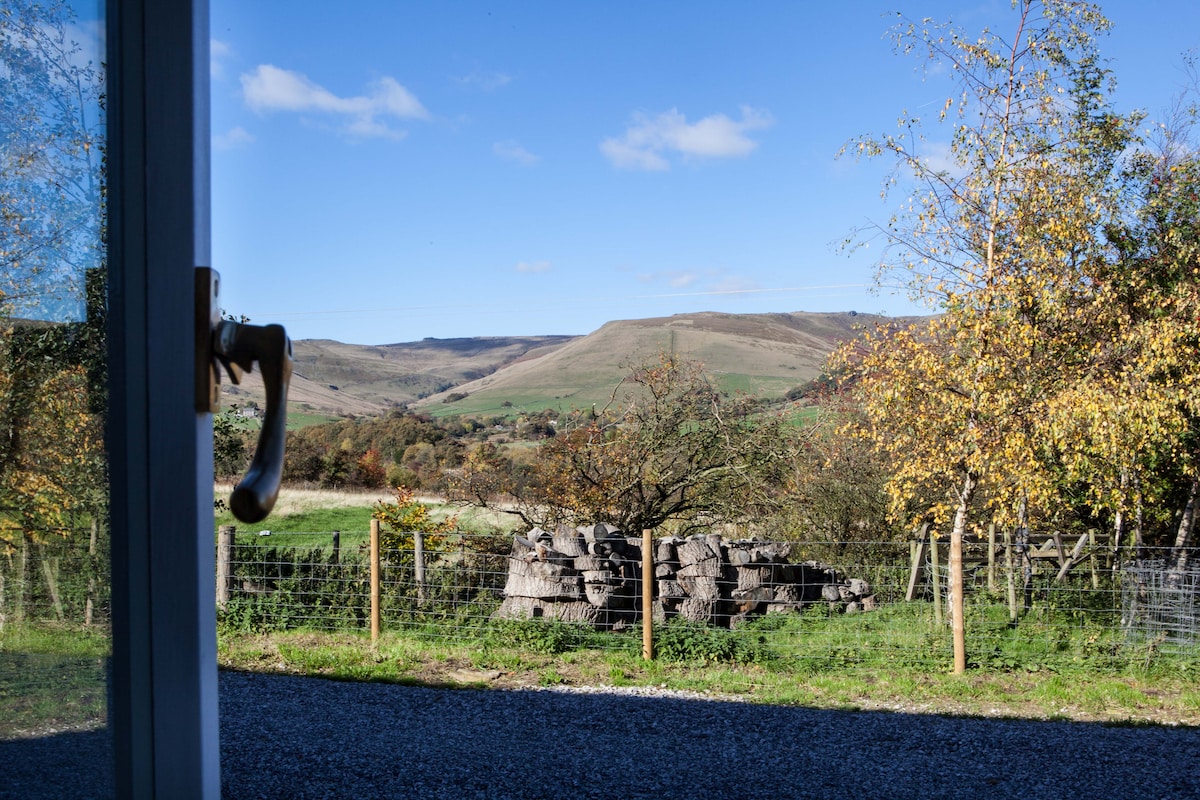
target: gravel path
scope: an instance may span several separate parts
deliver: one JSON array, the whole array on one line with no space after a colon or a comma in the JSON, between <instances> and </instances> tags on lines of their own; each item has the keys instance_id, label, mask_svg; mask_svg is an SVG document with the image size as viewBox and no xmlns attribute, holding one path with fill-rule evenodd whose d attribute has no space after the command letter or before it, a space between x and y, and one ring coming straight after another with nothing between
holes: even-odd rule
<instances>
[{"instance_id":1,"label":"gravel path","mask_svg":"<svg viewBox=\"0 0 1200 800\"><path fill-rule=\"evenodd\" d=\"M342 798L581 800L682 800L838 798L1064 798L1200 798L1200 727L1118 727L1095 724L942 717L882 712L846 712L752 705L642 689L601 692L593 690L511 691L445 690L256 674L220 673L222 785L227 800ZM0 798L78 798L111 796L110 740L103 730L0 742Z\"/></svg>"},{"instance_id":2,"label":"gravel path","mask_svg":"<svg viewBox=\"0 0 1200 800\"><path fill-rule=\"evenodd\" d=\"M223 672L221 679L223 785L227 799L358 797L613 800L695 798L863 798L1200 798L1200 729L937 717L875 712L841 712L627 693L445 690Z\"/></svg>"}]
</instances>

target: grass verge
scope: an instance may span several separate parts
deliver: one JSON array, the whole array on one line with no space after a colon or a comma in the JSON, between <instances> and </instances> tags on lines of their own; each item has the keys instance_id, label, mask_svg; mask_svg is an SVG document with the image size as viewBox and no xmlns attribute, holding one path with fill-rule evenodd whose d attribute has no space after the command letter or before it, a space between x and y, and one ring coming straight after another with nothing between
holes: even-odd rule
<instances>
[{"instance_id":1,"label":"grass verge","mask_svg":"<svg viewBox=\"0 0 1200 800\"><path fill-rule=\"evenodd\" d=\"M1135 653L1120 663L1109 660L1104 668L1068 660L1007 670L976 666L960 677L920 660L865 656L855 661L820 657L803 647L781 647L785 631L717 631L672 624L656 631L657 660L642 660L640 633L612 634L555 622L492 622L451 639L428 628L386 631L375 647L363 633L301 630L266 633L222 633L219 643L219 662L223 668L325 677L465 688L508 688L559 685L649 686L698 692L709 696L760 703L910 713L1072 720L1120 724L1200 725L1200 696L1194 660L1159 659L1154 669L1140 669Z\"/></svg>"},{"instance_id":2,"label":"grass verge","mask_svg":"<svg viewBox=\"0 0 1200 800\"><path fill-rule=\"evenodd\" d=\"M107 666L112 645L106 633L98 630L54 625L9 625L0 632L0 739L103 724L106 718Z\"/></svg>"}]
</instances>

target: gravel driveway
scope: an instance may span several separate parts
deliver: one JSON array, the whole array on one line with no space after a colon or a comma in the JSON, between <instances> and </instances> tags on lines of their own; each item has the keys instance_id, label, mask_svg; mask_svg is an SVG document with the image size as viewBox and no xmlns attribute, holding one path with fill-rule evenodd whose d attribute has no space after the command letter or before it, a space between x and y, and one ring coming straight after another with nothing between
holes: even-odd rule
<instances>
[{"instance_id":1,"label":"gravel driveway","mask_svg":"<svg viewBox=\"0 0 1200 800\"><path fill-rule=\"evenodd\" d=\"M332 798L499 798L583 800L757 798L856 798L1200 798L1200 729L941 717L879 712L843 712L694 699L639 690L622 692L445 690L224 672L220 676L223 791L230 800ZM98 761L108 749L102 731L0 744L0 797L102 797L112 780L94 767L80 776L63 767L48 775L44 767L60 748Z\"/></svg>"},{"instance_id":2,"label":"gravel driveway","mask_svg":"<svg viewBox=\"0 0 1200 800\"><path fill-rule=\"evenodd\" d=\"M1200 728L1114 727L1095 724L951 718L872 712L855 713L640 695L544 691L453 691L223 672L221 688L223 783L227 798L334 798L338 797L582 799L860 798L1200 798Z\"/></svg>"}]
</instances>

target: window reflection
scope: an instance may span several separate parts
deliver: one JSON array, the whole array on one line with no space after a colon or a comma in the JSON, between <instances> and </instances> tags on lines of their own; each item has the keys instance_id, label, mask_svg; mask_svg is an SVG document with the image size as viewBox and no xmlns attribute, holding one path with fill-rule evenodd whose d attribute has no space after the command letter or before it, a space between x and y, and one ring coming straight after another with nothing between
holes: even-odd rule
<instances>
[{"instance_id":1,"label":"window reflection","mask_svg":"<svg viewBox=\"0 0 1200 800\"><path fill-rule=\"evenodd\" d=\"M103 241L104 77L102 69L103 29L100 4L6 0L0 7L0 468L0 739L29 739L104 725L107 663L111 648L109 632L108 486L103 432L106 400L105 340L106 270ZM10 779L25 769L52 775L50 763L5 768ZM110 766L106 760L94 766L102 773Z\"/></svg>"}]
</instances>

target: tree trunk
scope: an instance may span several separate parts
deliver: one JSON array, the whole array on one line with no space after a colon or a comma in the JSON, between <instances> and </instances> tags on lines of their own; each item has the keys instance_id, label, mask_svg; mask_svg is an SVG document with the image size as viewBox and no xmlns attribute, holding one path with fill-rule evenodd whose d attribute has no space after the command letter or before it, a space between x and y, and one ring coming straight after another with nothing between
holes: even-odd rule
<instances>
[{"instance_id":1,"label":"tree trunk","mask_svg":"<svg viewBox=\"0 0 1200 800\"><path fill-rule=\"evenodd\" d=\"M1190 550L1197 513L1196 507L1198 495L1200 495L1200 477L1191 482L1188 499L1181 518L1171 557L1174 562L1171 578L1172 583L1177 583L1181 578L1188 565Z\"/></svg>"},{"instance_id":2,"label":"tree trunk","mask_svg":"<svg viewBox=\"0 0 1200 800\"><path fill-rule=\"evenodd\" d=\"M959 495L951 536L950 549L950 577L952 633L953 643L953 674L965 673L966 659L964 608L963 557L963 538L965 534L969 504L975 488L974 476L966 474Z\"/></svg>"},{"instance_id":3,"label":"tree trunk","mask_svg":"<svg viewBox=\"0 0 1200 800\"><path fill-rule=\"evenodd\" d=\"M60 594L58 577L59 569L59 559L47 556L44 546L38 546L40 563L56 618L60 623L64 618L64 612Z\"/></svg>"},{"instance_id":4,"label":"tree trunk","mask_svg":"<svg viewBox=\"0 0 1200 800\"><path fill-rule=\"evenodd\" d=\"M1015 571L1016 561L1013 547L1011 531L1006 527L1003 534L1007 573L1007 597L1009 609L1010 625L1015 625L1018 618L1018 612L1016 596Z\"/></svg>"},{"instance_id":5,"label":"tree trunk","mask_svg":"<svg viewBox=\"0 0 1200 800\"><path fill-rule=\"evenodd\" d=\"M1016 550L1020 562L1022 573L1023 601L1023 611L1028 612L1032 604L1032 582L1033 578L1032 561L1029 555L1029 531L1026 505L1023 501L1018 508L1018 525L1016 533Z\"/></svg>"},{"instance_id":6,"label":"tree trunk","mask_svg":"<svg viewBox=\"0 0 1200 800\"><path fill-rule=\"evenodd\" d=\"M22 531L20 547L17 556L18 560L15 585L13 589L13 610L12 619L17 622L23 622L25 617L25 604L29 582L29 563L30 537L27 531Z\"/></svg>"}]
</instances>

